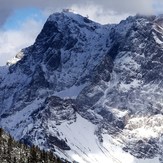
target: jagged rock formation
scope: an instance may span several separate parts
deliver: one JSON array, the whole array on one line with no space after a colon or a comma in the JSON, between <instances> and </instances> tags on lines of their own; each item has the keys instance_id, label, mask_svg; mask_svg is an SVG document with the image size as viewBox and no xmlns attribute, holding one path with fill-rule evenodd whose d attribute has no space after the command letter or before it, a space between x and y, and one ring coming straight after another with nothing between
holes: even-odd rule
<instances>
[{"instance_id":1,"label":"jagged rock formation","mask_svg":"<svg viewBox=\"0 0 163 163\"><path fill-rule=\"evenodd\" d=\"M149 162L162 162L163 145L162 138L163 132L161 123L163 119L162 112L163 82L163 47L163 20L162 16L142 16L138 15L130 17L116 25L101 25L79 15L68 12L51 14L33 45L22 50L18 57L18 62L9 66L0 69L0 125L13 135L17 139L21 140L28 144L33 144L37 145L41 148L50 149L55 153L70 160L76 160L80 162L127 162L141 162L145 159ZM117 147L123 157L123 160L116 155L117 151Z\"/></svg>"}]
</instances>

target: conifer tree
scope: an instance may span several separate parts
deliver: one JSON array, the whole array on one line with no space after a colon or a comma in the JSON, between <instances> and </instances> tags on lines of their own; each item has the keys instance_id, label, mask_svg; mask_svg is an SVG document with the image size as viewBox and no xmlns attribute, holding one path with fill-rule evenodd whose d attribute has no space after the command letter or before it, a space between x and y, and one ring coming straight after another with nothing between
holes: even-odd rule
<instances>
[{"instance_id":1,"label":"conifer tree","mask_svg":"<svg viewBox=\"0 0 163 163\"><path fill-rule=\"evenodd\" d=\"M32 146L30 150L30 159L31 163L37 163L37 155L35 146Z\"/></svg>"},{"instance_id":2,"label":"conifer tree","mask_svg":"<svg viewBox=\"0 0 163 163\"><path fill-rule=\"evenodd\" d=\"M0 138L1 142L0 147L1 152L0 153L0 163L64 163L60 159L55 157L52 152L48 152L43 150L40 150L38 147L34 146L31 147L23 145L21 142L16 142L11 136L4 133L3 130L0 130L1 134Z\"/></svg>"},{"instance_id":3,"label":"conifer tree","mask_svg":"<svg viewBox=\"0 0 163 163\"><path fill-rule=\"evenodd\" d=\"M1 138L3 133L3 129L1 127L0 129L0 138Z\"/></svg>"}]
</instances>

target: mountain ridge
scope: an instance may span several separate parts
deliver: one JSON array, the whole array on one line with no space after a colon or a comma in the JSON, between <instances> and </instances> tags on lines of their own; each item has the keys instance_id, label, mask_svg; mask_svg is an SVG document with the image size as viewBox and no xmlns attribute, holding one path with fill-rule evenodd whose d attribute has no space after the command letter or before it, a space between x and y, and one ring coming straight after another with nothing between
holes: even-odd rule
<instances>
[{"instance_id":1,"label":"mountain ridge","mask_svg":"<svg viewBox=\"0 0 163 163\"><path fill-rule=\"evenodd\" d=\"M38 145L41 149L50 149L55 153L71 161L74 160L81 162L118 162L125 162L127 158L130 163L144 162L142 161L161 163L162 155L162 128L161 124L162 118L162 80L163 76L162 71L162 44L163 40L162 31L162 17L137 15L126 19L115 25L101 25L92 21L85 17L68 12L52 14L48 19L33 45L21 51L16 57L18 60L16 64L9 63L8 68L1 68L0 73L1 82L0 83L0 102L1 106L0 113L0 126L13 135L15 139L24 141L25 143ZM116 155L116 147L126 159L123 160ZM87 135L88 131L88 137L93 137L92 141L86 145L84 141L89 142ZM142 131L149 133L143 135ZM81 127L81 131L77 128Z\"/></svg>"}]
</instances>

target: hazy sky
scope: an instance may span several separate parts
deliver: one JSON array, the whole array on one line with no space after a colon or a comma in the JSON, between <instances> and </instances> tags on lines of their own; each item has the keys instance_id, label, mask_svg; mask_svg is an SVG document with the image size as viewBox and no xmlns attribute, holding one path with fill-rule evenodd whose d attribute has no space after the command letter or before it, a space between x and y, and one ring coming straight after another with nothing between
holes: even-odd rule
<instances>
[{"instance_id":1,"label":"hazy sky","mask_svg":"<svg viewBox=\"0 0 163 163\"><path fill-rule=\"evenodd\" d=\"M110 23L118 23L121 19L125 19L127 16L137 14L135 13L146 14L156 14L163 13L163 0L103 0L46 0L0 0L0 60L0 65L4 65L7 60L12 57L24 47L31 45L40 31L43 25L49 14L58 11L62 11L63 8L70 8L74 10L78 13L84 16L89 15L89 18L94 20L103 24Z\"/></svg>"}]
</instances>

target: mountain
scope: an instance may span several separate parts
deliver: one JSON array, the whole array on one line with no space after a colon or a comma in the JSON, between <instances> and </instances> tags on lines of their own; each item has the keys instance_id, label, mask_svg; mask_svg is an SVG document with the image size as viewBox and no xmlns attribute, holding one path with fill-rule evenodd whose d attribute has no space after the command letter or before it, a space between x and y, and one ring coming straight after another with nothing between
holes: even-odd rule
<instances>
[{"instance_id":1,"label":"mountain","mask_svg":"<svg viewBox=\"0 0 163 163\"><path fill-rule=\"evenodd\" d=\"M27 163L42 163L46 162L53 163L60 163L65 161L63 159L63 161L58 158L54 157L52 153L39 150L39 148L34 146L30 147L27 146L19 142L14 141L14 139L9 135L4 132L3 129L0 128L0 157L1 163L11 162L14 163L22 163L20 162Z\"/></svg>"},{"instance_id":2,"label":"mountain","mask_svg":"<svg viewBox=\"0 0 163 163\"><path fill-rule=\"evenodd\" d=\"M82 163L151 163L159 163L163 162L163 127L162 123L163 119L163 55L163 16L147 16L137 15L126 19L117 24L101 25L77 14L65 11L65 12L52 14L48 19L33 45L24 49L19 53L15 57L16 62L11 62L6 66L0 68L0 126L12 135L16 140L20 140L29 145L36 145L40 148L46 150L50 150L62 158L65 158L71 162L76 161Z\"/></svg>"}]
</instances>

